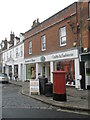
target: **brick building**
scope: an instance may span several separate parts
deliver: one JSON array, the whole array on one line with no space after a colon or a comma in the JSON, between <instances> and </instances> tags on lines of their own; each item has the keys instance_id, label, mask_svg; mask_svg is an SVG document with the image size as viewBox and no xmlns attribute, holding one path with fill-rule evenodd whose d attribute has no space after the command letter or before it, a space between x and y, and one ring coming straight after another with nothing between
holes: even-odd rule
<instances>
[{"instance_id":1,"label":"brick building","mask_svg":"<svg viewBox=\"0 0 90 120\"><path fill-rule=\"evenodd\" d=\"M32 28L28 31L26 31L24 35L25 39L24 44L24 50L25 63L26 67L25 72L26 79L34 78L38 78L38 73L39 73L43 76L47 77L48 79L48 81L53 82L53 76L52 72L58 70L62 70L66 71L66 78L67 84L71 85L75 85L76 88L79 88L80 84L80 83L77 79L79 74L81 73L80 64L84 63L79 59L82 55L84 51L86 48L90 48L89 43L90 41L89 36L90 38L90 33L89 28L90 22L88 18L90 13L89 7L89 2L84 2L86 3L80 2L82 3L76 3L76 2L74 3L52 16L41 23L39 23L39 20L33 22ZM83 83L85 87L85 80L83 76ZM34 69L34 76L32 76L32 72Z\"/></svg>"},{"instance_id":2,"label":"brick building","mask_svg":"<svg viewBox=\"0 0 90 120\"><path fill-rule=\"evenodd\" d=\"M79 36L79 40L80 52L79 50L80 56L80 74L82 74L82 88L90 89L90 1L88 2L82 2L78 4L80 17L79 19L80 29Z\"/></svg>"}]
</instances>

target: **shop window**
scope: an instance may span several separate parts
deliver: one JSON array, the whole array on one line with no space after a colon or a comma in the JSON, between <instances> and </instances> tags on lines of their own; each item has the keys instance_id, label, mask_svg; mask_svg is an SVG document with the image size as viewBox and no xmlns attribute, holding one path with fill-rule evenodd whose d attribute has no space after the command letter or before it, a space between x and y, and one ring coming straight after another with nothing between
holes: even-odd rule
<instances>
[{"instance_id":1,"label":"shop window","mask_svg":"<svg viewBox=\"0 0 90 120\"><path fill-rule=\"evenodd\" d=\"M90 17L90 0L89 2L89 19Z\"/></svg>"},{"instance_id":2,"label":"shop window","mask_svg":"<svg viewBox=\"0 0 90 120\"><path fill-rule=\"evenodd\" d=\"M14 76L16 80L18 77L18 65L14 65Z\"/></svg>"},{"instance_id":3,"label":"shop window","mask_svg":"<svg viewBox=\"0 0 90 120\"><path fill-rule=\"evenodd\" d=\"M34 67L31 67L31 78L34 79L36 78L36 74L35 69Z\"/></svg>"},{"instance_id":4,"label":"shop window","mask_svg":"<svg viewBox=\"0 0 90 120\"><path fill-rule=\"evenodd\" d=\"M58 62L57 65L57 70L63 70L62 67L61 62Z\"/></svg>"},{"instance_id":5,"label":"shop window","mask_svg":"<svg viewBox=\"0 0 90 120\"><path fill-rule=\"evenodd\" d=\"M27 64L26 67L26 79L30 79L31 72L30 69L30 64Z\"/></svg>"},{"instance_id":6,"label":"shop window","mask_svg":"<svg viewBox=\"0 0 90 120\"><path fill-rule=\"evenodd\" d=\"M75 84L75 74L74 61L72 60L68 61L66 61L56 62L55 65L56 71L60 71L58 70L62 71L66 71L66 83L71 84L73 84L71 83Z\"/></svg>"},{"instance_id":7,"label":"shop window","mask_svg":"<svg viewBox=\"0 0 90 120\"><path fill-rule=\"evenodd\" d=\"M66 44L66 27L65 26L61 28L60 28L59 32L60 38L60 46L65 46Z\"/></svg>"},{"instance_id":8,"label":"shop window","mask_svg":"<svg viewBox=\"0 0 90 120\"><path fill-rule=\"evenodd\" d=\"M86 75L89 76L90 76L90 68L86 68Z\"/></svg>"},{"instance_id":9,"label":"shop window","mask_svg":"<svg viewBox=\"0 0 90 120\"><path fill-rule=\"evenodd\" d=\"M36 68L35 64L31 65L32 64L27 64L26 67L26 79L35 79L36 77Z\"/></svg>"},{"instance_id":10,"label":"shop window","mask_svg":"<svg viewBox=\"0 0 90 120\"><path fill-rule=\"evenodd\" d=\"M29 54L32 54L32 42L33 41L29 42Z\"/></svg>"},{"instance_id":11,"label":"shop window","mask_svg":"<svg viewBox=\"0 0 90 120\"><path fill-rule=\"evenodd\" d=\"M44 51L46 50L46 36L45 35L41 37L41 50Z\"/></svg>"}]
</instances>

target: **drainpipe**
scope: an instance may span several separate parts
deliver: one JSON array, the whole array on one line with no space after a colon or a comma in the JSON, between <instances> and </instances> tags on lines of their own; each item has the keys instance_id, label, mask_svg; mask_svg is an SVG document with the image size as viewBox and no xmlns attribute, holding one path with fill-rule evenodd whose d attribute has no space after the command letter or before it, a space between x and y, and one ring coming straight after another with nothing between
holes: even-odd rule
<instances>
[{"instance_id":1,"label":"drainpipe","mask_svg":"<svg viewBox=\"0 0 90 120\"><path fill-rule=\"evenodd\" d=\"M80 55L82 52L82 26L81 13L81 1L80 3Z\"/></svg>"},{"instance_id":2,"label":"drainpipe","mask_svg":"<svg viewBox=\"0 0 90 120\"><path fill-rule=\"evenodd\" d=\"M77 9L78 5L77 7L78 3L76 1L76 26L77 28L78 18L78 7ZM79 53L79 45L78 32L78 27L77 30L77 47Z\"/></svg>"}]
</instances>

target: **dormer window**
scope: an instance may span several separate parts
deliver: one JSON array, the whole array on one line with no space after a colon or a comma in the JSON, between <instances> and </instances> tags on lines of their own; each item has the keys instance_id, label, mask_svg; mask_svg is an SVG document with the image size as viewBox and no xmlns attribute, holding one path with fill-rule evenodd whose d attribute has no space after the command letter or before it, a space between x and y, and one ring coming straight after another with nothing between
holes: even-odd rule
<instances>
[{"instance_id":1,"label":"dormer window","mask_svg":"<svg viewBox=\"0 0 90 120\"><path fill-rule=\"evenodd\" d=\"M16 37L16 44L18 44L20 42L20 38Z\"/></svg>"}]
</instances>

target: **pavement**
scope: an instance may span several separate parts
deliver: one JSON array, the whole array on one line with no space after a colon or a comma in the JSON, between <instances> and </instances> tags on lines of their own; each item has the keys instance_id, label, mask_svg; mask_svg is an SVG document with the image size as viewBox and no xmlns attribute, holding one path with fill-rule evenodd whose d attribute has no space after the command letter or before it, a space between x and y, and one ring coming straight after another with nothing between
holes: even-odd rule
<instances>
[{"instance_id":1,"label":"pavement","mask_svg":"<svg viewBox=\"0 0 90 120\"><path fill-rule=\"evenodd\" d=\"M35 95L37 94L33 95L35 94L31 95L29 93L29 82L25 82L17 81L11 80L13 81L8 81L12 84L13 84L21 86L21 92L20 90L21 94L22 94L35 99L43 102L47 104L49 104L53 106L57 107L64 110L69 110L77 112L81 112L89 114L88 113L90 114L90 106L89 102L90 98L89 93L90 95L89 91L90 92L89 90L79 90L72 86L66 86L66 93L67 101L61 102L63 101L57 101L53 100L53 97L47 97L44 95Z\"/></svg>"}]
</instances>

